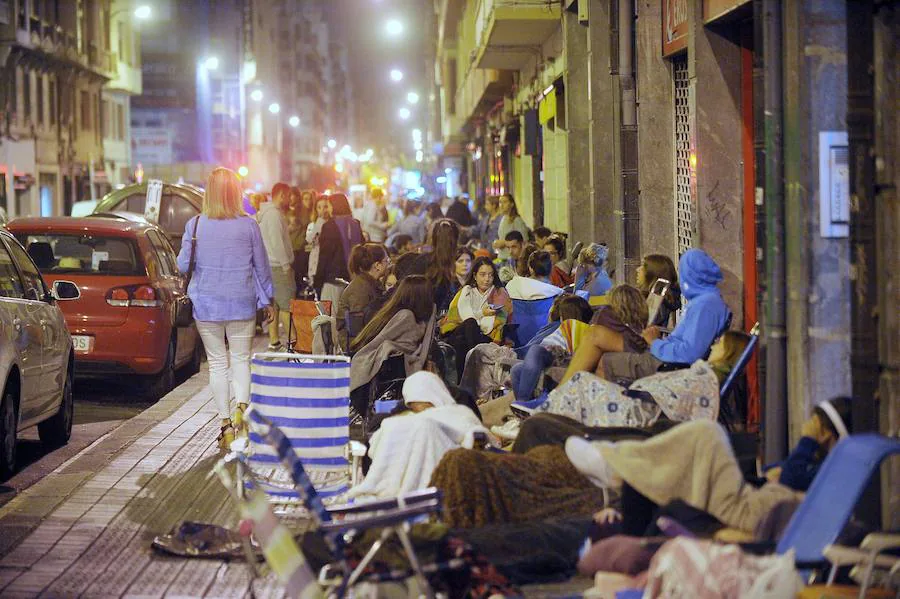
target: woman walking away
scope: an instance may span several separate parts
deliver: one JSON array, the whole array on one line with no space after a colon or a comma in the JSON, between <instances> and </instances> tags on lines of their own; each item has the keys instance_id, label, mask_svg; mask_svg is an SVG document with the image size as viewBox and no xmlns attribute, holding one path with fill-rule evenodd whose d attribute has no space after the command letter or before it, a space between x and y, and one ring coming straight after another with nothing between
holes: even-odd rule
<instances>
[{"instance_id":1,"label":"woman walking away","mask_svg":"<svg viewBox=\"0 0 900 599\"><path fill-rule=\"evenodd\" d=\"M234 438L235 428L231 417L229 381L232 385L237 407L236 420L241 420L243 412L249 402L250 382L250 353L255 330L257 308L264 308L267 323L275 319L271 271L258 223L243 212L240 179L233 171L218 167L209 175L201 215L188 220L178 258L178 267L183 272L189 271L194 251L194 267L187 293L193 303L193 315L208 358L211 388L220 419L219 447L226 450Z\"/></svg>"},{"instance_id":2,"label":"woman walking away","mask_svg":"<svg viewBox=\"0 0 900 599\"><path fill-rule=\"evenodd\" d=\"M390 259L383 245L375 243L367 243L354 247L351 253L349 268L352 278L349 285L341 294L337 309L336 323L339 334L340 348L349 349L349 340L361 331L363 327L384 303L385 297L384 281L391 265Z\"/></svg>"},{"instance_id":3,"label":"woman walking away","mask_svg":"<svg viewBox=\"0 0 900 599\"><path fill-rule=\"evenodd\" d=\"M268 351L280 351L283 347L280 337L280 326L284 327L286 333L289 329L290 305L296 294L296 285L292 267L294 259L287 217L292 189L286 183L277 183L273 188L271 201L261 205L257 215L257 218L272 271L272 277L275 294L276 317L270 325Z\"/></svg>"},{"instance_id":4,"label":"woman walking away","mask_svg":"<svg viewBox=\"0 0 900 599\"><path fill-rule=\"evenodd\" d=\"M493 243L494 248L498 251L498 256L501 261L509 260L510 256L507 246L506 235L514 230L519 232L526 241L529 237L529 231L526 224L519 214L513 196L509 194L505 194L499 198L499 212L502 216L499 226L498 232L499 236L498 240Z\"/></svg>"},{"instance_id":5,"label":"woman walking away","mask_svg":"<svg viewBox=\"0 0 900 599\"><path fill-rule=\"evenodd\" d=\"M319 239L322 228L326 221L330 220L332 216L332 207L330 199L326 196L321 196L315 202L315 208L306 231L306 240L309 253L309 258L308 275L311 282L314 279L317 269L320 250Z\"/></svg>"}]
</instances>

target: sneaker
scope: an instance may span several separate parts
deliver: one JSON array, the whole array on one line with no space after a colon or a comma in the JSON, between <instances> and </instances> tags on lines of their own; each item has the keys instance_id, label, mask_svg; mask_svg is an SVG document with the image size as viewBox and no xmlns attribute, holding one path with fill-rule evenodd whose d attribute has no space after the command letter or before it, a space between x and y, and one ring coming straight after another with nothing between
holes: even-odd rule
<instances>
[{"instance_id":1,"label":"sneaker","mask_svg":"<svg viewBox=\"0 0 900 599\"><path fill-rule=\"evenodd\" d=\"M278 352L283 350L283 345L280 341L275 343L270 343L267 347L267 351L270 352Z\"/></svg>"},{"instance_id":2,"label":"sneaker","mask_svg":"<svg viewBox=\"0 0 900 599\"><path fill-rule=\"evenodd\" d=\"M514 402L510 405L511 411L517 416L521 418L526 418L533 414L537 409L540 406L548 400L548 394L545 393L537 398L530 401Z\"/></svg>"},{"instance_id":3,"label":"sneaker","mask_svg":"<svg viewBox=\"0 0 900 599\"><path fill-rule=\"evenodd\" d=\"M520 420L513 418L500 425L491 426L491 432L502 439L509 440L515 440L518 435L520 427Z\"/></svg>"}]
</instances>

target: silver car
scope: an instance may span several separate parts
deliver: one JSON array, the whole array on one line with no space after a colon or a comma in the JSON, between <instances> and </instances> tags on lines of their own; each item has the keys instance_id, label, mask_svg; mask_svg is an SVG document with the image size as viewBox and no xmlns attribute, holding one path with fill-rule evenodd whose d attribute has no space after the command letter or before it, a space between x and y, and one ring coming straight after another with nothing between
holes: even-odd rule
<instances>
[{"instance_id":1,"label":"silver car","mask_svg":"<svg viewBox=\"0 0 900 599\"><path fill-rule=\"evenodd\" d=\"M72 282L58 281L50 291L35 264L14 237L4 230L0 230L0 390L0 478L6 478L15 471L17 436L18 432L37 424L40 440L49 446L60 446L67 443L71 434L73 411L72 383L74 354L71 339L57 301L77 298L81 292Z\"/></svg>"}]
</instances>

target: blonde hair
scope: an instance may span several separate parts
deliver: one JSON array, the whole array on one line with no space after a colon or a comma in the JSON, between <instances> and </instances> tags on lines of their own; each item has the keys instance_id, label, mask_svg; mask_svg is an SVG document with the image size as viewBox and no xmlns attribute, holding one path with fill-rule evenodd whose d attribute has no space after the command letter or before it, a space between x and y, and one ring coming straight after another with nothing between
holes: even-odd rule
<instances>
[{"instance_id":1,"label":"blonde hair","mask_svg":"<svg viewBox=\"0 0 900 599\"><path fill-rule=\"evenodd\" d=\"M609 293L609 307L622 323L641 332L647 326L648 318L648 308L642 293L635 287L624 283L613 288Z\"/></svg>"},{"instance_id":2,"label":"blonde hair","mask_svg":"<svg viewBox=\"0 0 900 599\"><path fill-rule=\"evenodd\" d=\"M222 167L218 167L211 172L208 178L202 209L202 213L211 219L230 219L246 215L242 203L242 190L239 176L232 170Z\"/></svg>"}]
</instances>

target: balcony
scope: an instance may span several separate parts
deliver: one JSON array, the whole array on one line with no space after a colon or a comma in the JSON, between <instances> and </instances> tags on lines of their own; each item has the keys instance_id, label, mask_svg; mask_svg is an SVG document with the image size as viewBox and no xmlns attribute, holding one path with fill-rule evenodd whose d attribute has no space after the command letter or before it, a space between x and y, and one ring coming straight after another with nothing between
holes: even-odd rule
<instances>
[{"instance_id":1,"label":"balcony","mask_svg":"<svg viewBox=\"0 0 900 599\"><path fill-rule=\"evenodd\" d=\"M534 0L481 0L477 10L475 21L475 34L476 46L474 62L478 68L485 69L518 70L524 66L530 57L534 56L545 41L560 27L561 11L558 3L538 2Z\"/></svg>"},{"instance_id":2,"label":"balcony","mask_svg":"<svg viewBox=\"0 0 900 599\"><path fill-rule=\"evenodd\" d=\"M492 69L470 68L463 84L457 91L456 98L456 117L460 117L463 122L484 112L498 102L503 100L505 94L512 89L513 79L513 72L506 70L502 71ZM451 134L458 128L455 121L451 128Z\"/></svg>"}]
</instances>

